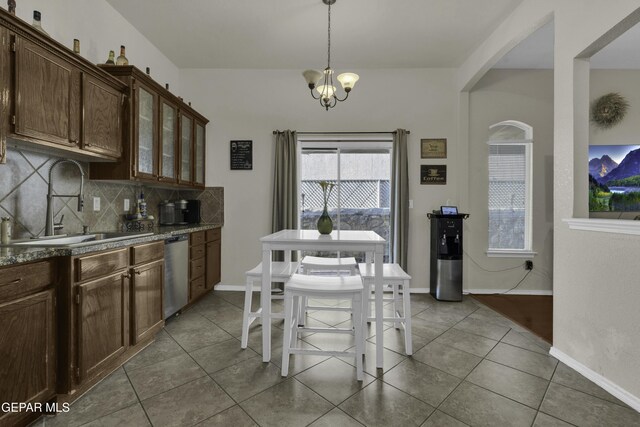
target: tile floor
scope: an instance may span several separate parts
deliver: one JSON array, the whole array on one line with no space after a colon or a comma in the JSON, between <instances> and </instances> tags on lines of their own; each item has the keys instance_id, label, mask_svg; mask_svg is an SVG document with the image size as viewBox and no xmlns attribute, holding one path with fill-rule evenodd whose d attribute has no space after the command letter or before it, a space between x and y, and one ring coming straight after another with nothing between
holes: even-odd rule
<instances>
[{"instance_id":1,"label":"tile floor","mask_svg":"<svg viewBox=\"0 0 640 427\"><path fill-rule=\"evenodd\" d=\"M640 415L574 371L548 355L548 345L507 319L469 298L460 303L441 303L424 294L412 295L414 356L405 357L402 335L390 324L385 324L385 367L377 372L373 366L375 337L371 327L367 346L366 377L362 384L355 382L354 360L313 356L293 356L288 379L280 376L281 351L277 348L282 338L281 322L274 321L274 350L271 364L261 363L260 325L253 326L248 349L240 349L243 292L214 292L182 315L169 321L154 343L140 353L73 404L69 413L39 420L36 424L50 426L270 426L456 426L473 425L496 426L640 426ZM354 345L350 336L340 340L312 333L303 339L307 347L346 349ZM341 312L319 312L310 313L309 324L349 325L350 319Z\"/></svg>"}]
</instances>

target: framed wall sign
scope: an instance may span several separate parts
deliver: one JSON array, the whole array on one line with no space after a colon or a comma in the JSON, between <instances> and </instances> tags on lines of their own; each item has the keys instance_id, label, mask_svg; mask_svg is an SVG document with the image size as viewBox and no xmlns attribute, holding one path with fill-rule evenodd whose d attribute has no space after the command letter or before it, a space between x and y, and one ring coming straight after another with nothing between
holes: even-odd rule
<instances>
[{"instance_id":1,"label":"framed wall sign","mask_svg":"<svg viewBox=\"0 0 640 427\"><path fill-rule=\"evenodd\" d=\"M430 158L444 159L447 158L447 138L438 138L436 139L421 139L421 158L425 159Z\"/></svg>"},{"instance_id":2,"label":"framed wall sign","mask_svg":"<svg viewBox=\"0 0 640 427\"><path fill-rule=\"evenodd\" d=\"M420 165L420 183L423 185L445 185L447 178L447 169L446 165Z\"/></svg>"},{"instance_id":3,"label":"framed wall sign","mask_svg":"<svg viewBox=\"0 0 640 427\"><path fill-rule=\"evenodd\" d=\"M237 140L235 141L230 141L230 170L252 170L252 140Z\"/></svg>"}]
</instances>

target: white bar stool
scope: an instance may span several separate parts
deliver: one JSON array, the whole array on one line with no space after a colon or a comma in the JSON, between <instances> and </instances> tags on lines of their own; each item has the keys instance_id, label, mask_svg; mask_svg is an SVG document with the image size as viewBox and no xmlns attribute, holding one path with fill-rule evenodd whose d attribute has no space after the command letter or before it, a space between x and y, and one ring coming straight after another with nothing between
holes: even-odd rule
<instances>
[{"instance_id":1,"label":"white bar stool","mask_svg":"<svg viewBox=\"0 0 640 427\"><path fill-rule=\"evenodd\" d=\"M355 275L357 272L357 260L353 257L345 257L339 258L327 257L305 256L300 263L304 274L310 274L317 271L321 272L334 271L339 273L343 271L349 272L349 275Z\"/></svg>"},{"instance_id":2,"label":"white bar stool","mask_svg":"<svg viewBox=\"0 0 640 427\"><path fill-rule=\"evenodd\" d=\"M340 257L342 258L328 257L305 256L300 263L303 273L307 275L317 272L335 272L337 276L342 272L346 272L351 276L357 274L357 260L353 257ZM299 306L300 311L300 315L298 319L301 326L305 325L307 311L311 310L334 311L345 311L352 312L351 308L319 306L309 306L306 298L303 298L302 302Z\"/></svg>"},{"instance_id":3,"label":"white bar stool","mask_svg":"<svg viewBox=\"0 0 640 427\"><path fill-rule=\"evenodd\" d=\"M258 292L261 288L260 285L262 278L262 262L255 267L245 273L246 277L245 296L241 344L241 348L247 348L248 344L248 331L250 326L256 318L262 319L262 310L261 306L256 312L251 312L253 287L254 283L258 283ZM272 281L286 283L297 270L299 265L299 262L272 262ZM272 313L271 318L276 319L283 318L283 313ZM272 300L284 299L284 295L271 295Z\"/></svg>"},{"instance_id":4,"label":"white bar stool","mask_svg":"<svg viewBox=\"0 0 640 427\"><path fill-rule=\"evenodd\" d=\"M364 321L363 308L366 297L362 280L360 276L317 276L294 274L286 284L285 289L284 329L282 363L282 376L288 376L289 358L291 354L326 355L343 357L353 356L356 360L356 374L358 382L363 380L364 337L363 328ZM353 310L353 328L312 328L300 327L298 320L299 313L298 306L303 298L350 299ZM296 347L298 339L298 334L302 331L325 333L350 334L355 337L355 351L330 351L305 349Z\"/></svg>"},{"instance_id":5,"label":"white bar stool","mask_svg":"<svg viewBox=\"0 0 640 427\"><path fill-rule=\"evenodd\" d=\"M397 263L385 263L383 266L383 284L392 286L393 294L392 298L383 298L384 302L393 301L393 305L394 317L384 317L381 321L393 321L396 329L404 327L405 343L405 350L407 355L412 355L411 313L410 304L410 285L411 277ZM359 269L368 297L368 301L375 301L375 298L370 297L370 292L371 288L374 284L374 264L359 263ZM376 317L370 317L370 307L368 302L366 306L367 321L374 321Z\"/></svg>"}]
</instances>

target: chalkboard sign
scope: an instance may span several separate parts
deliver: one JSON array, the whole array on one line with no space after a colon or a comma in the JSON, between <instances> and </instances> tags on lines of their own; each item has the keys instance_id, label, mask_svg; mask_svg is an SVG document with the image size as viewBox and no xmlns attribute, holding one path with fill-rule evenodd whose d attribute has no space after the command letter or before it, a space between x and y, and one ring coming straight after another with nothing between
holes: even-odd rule
<instances>
[{"instance_id":1,"label":"chalkboard sign","mask_svg":"<svg viewBox=\"0 0 640 427\"><path fill-rule=\"evenodd\" d=\"M252 141L248 140L249 141L230 141L230 170L252 170Z\"/></svg>"}]
</instances>

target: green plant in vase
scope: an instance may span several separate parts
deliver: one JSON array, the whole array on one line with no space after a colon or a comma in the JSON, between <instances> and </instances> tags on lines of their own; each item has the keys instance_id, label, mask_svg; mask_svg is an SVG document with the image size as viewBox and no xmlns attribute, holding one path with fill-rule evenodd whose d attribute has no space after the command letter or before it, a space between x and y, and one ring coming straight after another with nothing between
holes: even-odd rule
<instances>
[{"instance_id":1,"label":"green plant in vase","mask_svg":"<svg viewBox=\"0 0 640 427\"><path fill-rule=\"evenodd\" d=\"M317 228L320 234L326 235L331 233L333 229L332 221L328 213L327 207L329 198L332 191L335 185L326 181L320 181L320 185L323 191L323 196L324 206L323 211L317 223Z\"/></svg>"}]
</instances>

